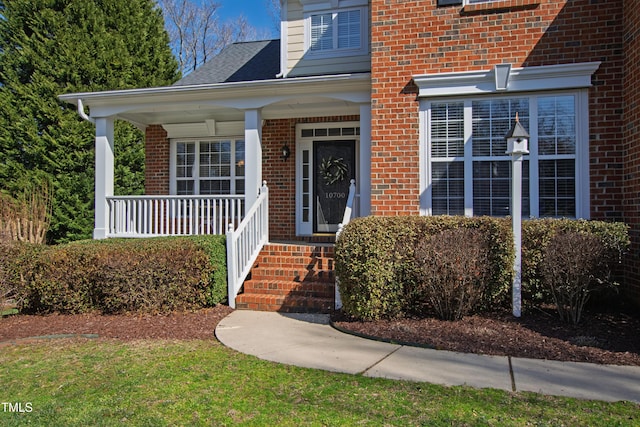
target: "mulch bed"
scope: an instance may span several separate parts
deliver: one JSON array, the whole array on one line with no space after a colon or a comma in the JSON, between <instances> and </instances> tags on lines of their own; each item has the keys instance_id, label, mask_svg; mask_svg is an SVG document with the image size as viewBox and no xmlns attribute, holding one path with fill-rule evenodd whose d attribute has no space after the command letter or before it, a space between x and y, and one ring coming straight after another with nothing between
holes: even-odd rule
<instances>
[{"instance_id":1,"label":"mulch bed","mask_svg":"<svg viewBox=\"0 0 640 427\"><path fill-rule=\"evenodd\" d=\"M0 343L24 338L44 336L73 334L77 335L88 334L96 334L101 338L110 338L124 340L149 339L213 339L216 325L233 310L226 306L218 306L193 312L172 313L163 315L109 315L95 314L61 315L57 314L40 316L36 315L13 315L0 319Z\"/></svg>"},{"instance_id":2,"label":"mulch bed","mask_svg":"<svg viewBox=\"0 0 640 427\"><path fill-rule=\"evenodd\" d=\"M353 320L338 312L333 315L334 324L339 328L359 334L402 343L410 343L454 351L462 352L567 361L574 361L607 364L640 366L640 319L635 312L587 314L581 325L573 326L561 323L553 312L537 312L525 313L521 319L516 319L507 312L470 316L456 322L441 321L436 319L406 319L366 322ZM111 315L93 314L71 315L13 315L0 319L0 347L34 337L95 334L100 338L125 340L148 339L214 339L215 325L234 310L226 306L220 305L215 307L192 312L174 313L162 315Z\"/></svg>"},{"instance_id":3,"label":"mulch bed","mask_svg":"<svg viewBox=\"0 0 640 427\"><path fill-rule=\"evenodd\" d=\"M633 314L625 313L607 313L587 314L581 323L576 326L565 324L552 312L535 311L524 315L518 320L509 313L501 312L466 317L459 321L444 321L432 318L387 320L371 322L358 321L339 313L334 314L332 323L339 328L359 334L402 343L412 343L434 348L460 352L552 360L640 366L640 318Z\"/></svg>"}]
</instances>

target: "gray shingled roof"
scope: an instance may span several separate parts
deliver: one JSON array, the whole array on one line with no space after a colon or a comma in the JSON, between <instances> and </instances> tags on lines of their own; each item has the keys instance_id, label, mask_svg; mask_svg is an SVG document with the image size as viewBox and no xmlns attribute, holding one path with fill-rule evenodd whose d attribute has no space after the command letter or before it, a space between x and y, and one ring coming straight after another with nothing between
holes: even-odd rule
<instances>
[{"instance_id":1,"label":"gray shingled roof","mask_svg":"<svg viewBox=\"0 0 640 427\"><path fill-rule=\"evenodd\" d=\"M251 42L240 42L232 44L223 49L218 55L174 84L174 86L196 85L218 83L261 80L274 79L280 71L280 40L266 40Z\"/></svg>"}]
</instances>

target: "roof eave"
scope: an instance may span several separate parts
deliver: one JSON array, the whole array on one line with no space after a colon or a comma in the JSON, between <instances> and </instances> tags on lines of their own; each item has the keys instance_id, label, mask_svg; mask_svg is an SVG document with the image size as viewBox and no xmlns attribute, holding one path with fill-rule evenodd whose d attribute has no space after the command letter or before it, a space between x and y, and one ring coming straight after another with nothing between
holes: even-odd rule
<instances>
[{"instance_id":1,"label":"roof eave","mask_svg":"<svg viewBox=\"0 0 640 427\"><path fill-rule=\"evenodd\" d=\"M345 74L277 79L238 82L147 88L90 92L80 92L59 95L59 99L76 105L79 99L87 106L125 104L132 102L156 102L164 98L179 99L196 99L200 98L217 99L229 96L244 98L256 95L291 93L295 93L304 88L304 93L320 93L326 89L326 85L333 87L342 85L364 89L370 88L370 73L353 73Z\"/></svg>"}]
</instances>

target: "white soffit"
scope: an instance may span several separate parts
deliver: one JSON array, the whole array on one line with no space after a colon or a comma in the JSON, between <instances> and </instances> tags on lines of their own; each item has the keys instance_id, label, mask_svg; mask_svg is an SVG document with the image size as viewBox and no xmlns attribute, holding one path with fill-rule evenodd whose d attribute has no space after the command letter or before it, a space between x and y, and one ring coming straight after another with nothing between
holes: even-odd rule
<instances>
[{"instance_id":1,"label":"white soffit","mask_svg":"<svg viewBox=\"0 0 640 427\"><path fill-rule=\"evenodd\" d=\"M413 76L414 83L418 86L419 92L418 97L437 97L496 93L515 92L585 88L591 86L591 77L600 66L600 62L581 63L515 68L510 69L507 88L496 88L496 77L494 69L488 70L419 75Z\"/></svg>"}]
</instances>

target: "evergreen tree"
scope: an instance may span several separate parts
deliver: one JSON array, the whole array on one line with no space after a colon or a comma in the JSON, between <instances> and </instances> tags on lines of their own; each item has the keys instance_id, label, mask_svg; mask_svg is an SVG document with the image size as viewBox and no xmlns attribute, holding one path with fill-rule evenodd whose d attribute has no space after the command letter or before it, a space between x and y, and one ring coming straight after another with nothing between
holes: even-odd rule
<instances>
[{"instance_id":1,"label":"evergreen tree","mask_svg":"<svg viewBox=\"0 0 640 427\"><path fill-rule=\"evenodd\" d=\"M165 86L180 78L177 63L170 49L161 11L153 0L0 0L0 187L12 192L19 189L20 182L45 175L54 186L54 210L49 237L52 243L91 237L93 227L94 185L94 126L79 118L73 106L60 101L56 96L65 93ZM143 190L144 165L143 134L129 124L117 121L115 130L116 194L141 194Z\"/></svg>"}]
</instances>

